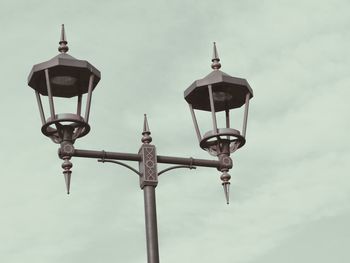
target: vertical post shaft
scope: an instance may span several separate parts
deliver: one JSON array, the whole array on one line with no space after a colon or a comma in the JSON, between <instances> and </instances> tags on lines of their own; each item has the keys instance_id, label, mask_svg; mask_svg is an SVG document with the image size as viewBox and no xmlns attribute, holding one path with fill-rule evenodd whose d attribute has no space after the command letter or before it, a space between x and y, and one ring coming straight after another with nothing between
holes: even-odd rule
<instances>
[{"instance_id":1,"label":"vertical post shaft","mask_svg":"<svg viewBox=\"0 0 350 263\"><path fill-rule=\"evenodd\" d=\"M155 186L145 185L143 189L144 193L145 218L146 233L147 253L147 263L159 263L159 256L158 237L157 222L156 207L155 190Z\"/></svg>"}]
</instances>

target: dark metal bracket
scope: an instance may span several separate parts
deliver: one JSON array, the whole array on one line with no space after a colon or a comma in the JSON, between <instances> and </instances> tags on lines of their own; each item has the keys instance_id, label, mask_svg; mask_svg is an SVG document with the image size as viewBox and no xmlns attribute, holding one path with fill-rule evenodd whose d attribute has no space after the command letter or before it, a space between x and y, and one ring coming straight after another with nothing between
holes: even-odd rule
<instances>
[{"instance_id":1,"label":"dark metal bracket","mask_svg":"<svg viewBox=\"0 0 350 263\"><path fill-rule=\"evenodd\" d=\"M197 167L190 165L179 165L177 166L172 166L165 169L159 172L158 175L159 176L164 173L174 169L183 168L187 168L191 170L194 169L198 168Z\"/></svg>"},{"instance_id":2,"label":"dark metal bracket","mask_svg":"<svg viewBox=\"0 0 350 263\"><path fill-rule=\"evenodd\" d=\"M117 161L113 160L103 159L98 159L98 162L106 163L104 162L114 163L125 167L137 174L138 176L142 176L141 173L134 168L122 162ZM172 166L167 168L163 170L158 173L158 176L171 170L182 168L186 168L192 170L198 168L192 165L178 165L176 166Z\"/></svg>"},{"instance_id":3,"label":"dark metal bracket","mask_svg":"<svg viewBox=\"0 0 350 263\"><path fill-rule=\"evenodd\" d=\"M139 176L141 176L141 173L132 167L122 162L116 161L114 160L98 159L98 162L102 162L103 163L108 162L117 164L125 167L137 174Z\"/></svg>"}]
</instances>

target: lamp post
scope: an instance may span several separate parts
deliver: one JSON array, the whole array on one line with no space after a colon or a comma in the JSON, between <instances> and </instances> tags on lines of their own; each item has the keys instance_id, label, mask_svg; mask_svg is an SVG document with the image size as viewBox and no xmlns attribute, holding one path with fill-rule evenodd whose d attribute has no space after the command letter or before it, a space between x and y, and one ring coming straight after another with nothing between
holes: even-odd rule
<instances>
[{"instance_id":1,"label":"lamp post","mask_svg":"<svg viewBox=\"0 0 350 263\"><path fill-rule=\"evenodd\" d=\"M60 54L48 61L33 66L28 78L28 85L35 90L36 97L42 123L42 133L60 146L58 152L59 157L63 160L62 166L68 195L70 191L70 185L72 164L69 160L73 157L94 158L101 162L109 162L124 166L139 175L141 188L144 192L146 239L148 263L159 263L155 189L158 183L158 176L173 169L184 168L194 169L198 166L215 168L222 172L221 178L227 203L229 203L229 181L231 177L227 172L234 166L229 155L245 144L245 139L247 123L249 101L254 95L246 79L234 78L219 70L221 66L215 43L212 67L213 71L205 77L192 83L185 91L184 96L189 105L200 147L218 158L215 160L211 160L157 155L155 145L151 145L152 139L146 115L145 114L142 136L142 144L138 153L126 153L75 149L74 144L77 139L86 135L90 131L89 118L92 94L101 77L100 72L87 61L77 59L67 54L68 49L64 26L62 25L59 50ZM202 137L194 110L209 111L212 121L213 129L205 133ZM58 113L55 109L55 102L56 98L76 99L77 104L76 111L67 113ZM242 133L238 130L230 127L230 111L245 105ZM218 128L218 123L216 117L221 112L225 113L226 124L224 128ZM138 170L120 161L131 161L138 162L139 166ZM161 171L156 168L158 163L172 164L173 165ZM49 109L44 109L41 97L48 97ZM82 111L83 105L82 98L85 93L87 96L84 115ZM49 118L45 118L45 110L48 111Z\"/></svg>"}]
</instances>

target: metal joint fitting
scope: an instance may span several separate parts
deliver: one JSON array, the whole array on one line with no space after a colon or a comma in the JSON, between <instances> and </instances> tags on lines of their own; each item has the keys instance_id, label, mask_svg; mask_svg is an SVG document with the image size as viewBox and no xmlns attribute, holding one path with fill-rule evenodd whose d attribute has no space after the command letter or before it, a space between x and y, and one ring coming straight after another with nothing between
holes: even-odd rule
<instances>
[{"instance_id":1,"label":"metal joint fitting","mask_svg":"<svg viewBox=\"0 0 350 263\"><path fill-rule=\"evenodd\" d=\"M222 171L226 170L227 171L233 167L233 162L231 158L227 155L226 155L223 154L218 156L220 165L219 163L218 171Z\"/></svg>"},{"instance_id":2,"label":"metal joint fitting","mask_svg":"<svg viewBox=\"0 0 350 263\"><path fill-rule=\"evenodd\" d=\"M64 141L61 143L61 147L58 150L58 155L60 159L64 159L62 158L68 156L70 157L72 156L75 150L73 145L74 144L68 141Z\"/></svg>"}]
</instances>

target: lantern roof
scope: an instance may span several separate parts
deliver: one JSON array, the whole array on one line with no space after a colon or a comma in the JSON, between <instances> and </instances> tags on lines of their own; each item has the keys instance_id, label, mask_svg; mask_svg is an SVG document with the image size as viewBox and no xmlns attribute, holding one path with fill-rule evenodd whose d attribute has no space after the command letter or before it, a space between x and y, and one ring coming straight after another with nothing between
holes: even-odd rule
<instances>
[{"instance_id":1,"label":"lantern roof","mask_svg":"<svg viewBox=\"0 0 350 263\"><path fill-rule=\"evenodd\" d=\"M195 81L184 91L185 100L195 109L207 111L211 111L208 90L208 85L212 86L214 101L215 99L215 110L216 112L234 108L240 108L245 102L246 96L249 92L251 99L253 96L253 91L246 79L233 77L220 70L221 66L216 46L214 41L214 49L212 63L211 67L214 68L212 72L203 78Z\"/></svg>"},{"instance_id":2,"label":"lantern roof","mask_svg":"<svg viewBox=\"0 0 350 263\"><path fill-rule=\"evenodd\" d=\"M49 73L51 87L53 96L60 97L71 97L86 93L88 92L88 87L90 75L94 75L93 89L96 87L101 77L100 71L87 61L83 60L79 60L66 53L68 50L67 42L64 29L64 25L62 25L60 45L58 49L61 53L47 61L34 65L28 77L28 85L43 95L48 95L47 90L45 74L45 70L48 69Z\"/></svg>"}]
</instances>

